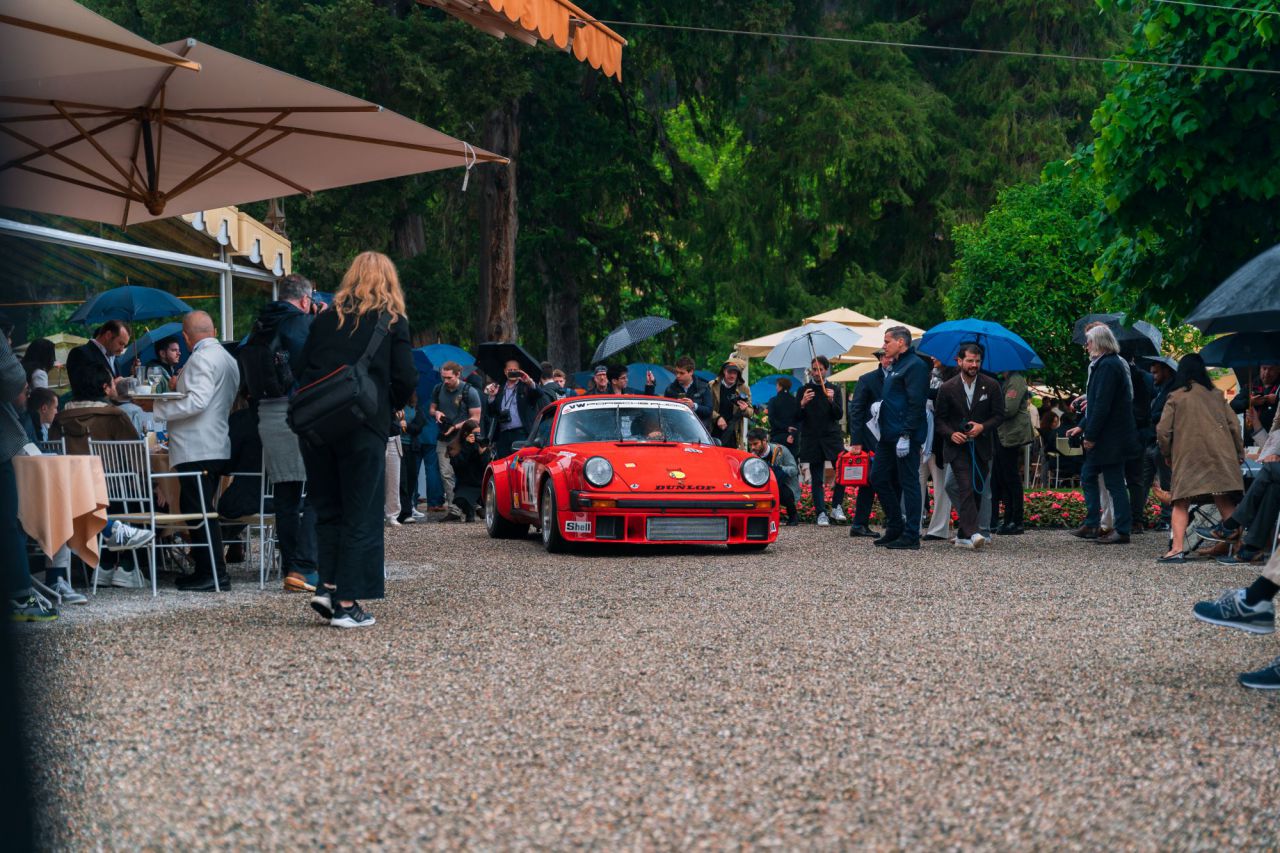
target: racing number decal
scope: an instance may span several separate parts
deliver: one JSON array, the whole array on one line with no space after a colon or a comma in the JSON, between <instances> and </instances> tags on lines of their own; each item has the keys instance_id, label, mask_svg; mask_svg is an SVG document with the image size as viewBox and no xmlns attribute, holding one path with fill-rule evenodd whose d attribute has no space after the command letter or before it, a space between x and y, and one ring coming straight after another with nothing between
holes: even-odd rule
<instances>
[{"instance_id":1,"label":"racing number decal","mask_svg":"<svg viewBox=\"0 0 1280 853\"><path fill-rule=\"evenodd\" d=\"M537 475L537 465L536 460L532 455L520 461L521 471L521 491L520 498L525 508L532 512L538 512Z\"/></svg>"}]
</instances>

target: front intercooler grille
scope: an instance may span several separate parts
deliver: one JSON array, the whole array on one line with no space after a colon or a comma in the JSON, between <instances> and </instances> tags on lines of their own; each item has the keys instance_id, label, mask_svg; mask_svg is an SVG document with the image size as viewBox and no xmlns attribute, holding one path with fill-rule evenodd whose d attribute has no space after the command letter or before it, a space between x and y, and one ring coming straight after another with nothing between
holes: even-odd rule
<instances>
[{"instance_id":1,"label":"front intercooler grille","mask_svg":"<svg viewBox=\"0 0 1280 853\"><path fill-rule=\"evenodd\" d=\"M694 541L725 542L728 537L727 533L728 519L721 517L663 517L647 519L646 536L650 541Z\"/></svg>"}]
</instances>

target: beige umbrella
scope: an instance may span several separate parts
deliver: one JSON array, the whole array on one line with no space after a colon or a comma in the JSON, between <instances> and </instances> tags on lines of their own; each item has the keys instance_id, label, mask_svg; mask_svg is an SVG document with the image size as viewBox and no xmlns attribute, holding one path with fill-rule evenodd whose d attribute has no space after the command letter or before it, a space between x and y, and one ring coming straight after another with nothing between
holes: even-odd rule
<instances>
[{"instance_id":1,"label":"beige umbrella","mask_svg":"<svg viewBox=\"0 0 1280 853\"><path fill-rule=\"evenodd\" d=\"M828 381L835 383L855 382L865 375L878 368L879 360L875 358L865 358L858 361L851 366L837 372L828 377Z\"/></svg>"},{"instance_id":2,"label":"beige umbrella","mask_svg":"<svg viewBox=\"0 0 1280 853\"><path fill-rule=\"evenodd\" d=\"M0 204L124 225L208 209L452 167L505 159L370 103L191 40L163 45L167 49L202 66L199 74L179 73L172 67L143 76L82 81L74 95L33 99L0 96Z\"/></svg>"},{"instance_id":3,"label":"beige umbrella","mask_svg":"<svg viewBox=\"0 0 1280 853\"><path fill-rule=\"evenodd\" d=\"M840 307L802 320L806 324L822 322L836 322L846 325L854 326L869 325L876 325L878 321L868 316L844 307Z\"/></svg>"}]
</instances>

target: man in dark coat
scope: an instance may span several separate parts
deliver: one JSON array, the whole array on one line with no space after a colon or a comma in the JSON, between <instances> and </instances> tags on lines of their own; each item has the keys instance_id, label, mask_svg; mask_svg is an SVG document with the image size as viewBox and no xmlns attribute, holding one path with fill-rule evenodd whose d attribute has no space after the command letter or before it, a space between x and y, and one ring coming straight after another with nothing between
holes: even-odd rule
<instances>
[{"instance_id":1,"label":"man in dark coat","mask_svg":"<svg viewBox=\"0 0 1280 853\"><path fill-rule=\"evenodd\" d=\"M875 356L879 361L879 368L862 376L857 383L850 403L848 421L853 453L873 452L879 441L866 425L870 419L872 405L881 400L886 376L892 368L893 360L887 356L883 350L877 350ZM879 535L869 527L869 521L875 498L874 484L858 487L854 517L848 534L852 537L875 537Z\"/></svg>"},{"instance_id":2,"label":"man in dark coat","mask_svg":"<svg viewBox=\"0 0 1280 853\"><path fill-rule=\"evenodd\" d=\"M1246 443L1251 443L1255 429L1266 432L1272 428L1277 410L1277 402L1280 397L1280 365L1261 365L1257 379L1249 387L1241 386L1240 390L1231 403L1231 409L1238 414L1247 415L1251 409L1256 413L1257 427L1250 427L1248 417L1246 417L1244 436Z\"/></svg>"},{"instance_id":3,"label":"man in dark coat","mask_svg":"<svg viewBox=\"0 0 1280 853\"><path fill-rule=\"evenodd\" d=\"M794 456L799 451L799 433L800 413L798 401L790 392L792 380L785 376L777 379L775 396L766 404L766 408L770 429L769 442L786 448Z\"/></svg>"},{"instance_id":4,"label":"man in dark coat","mask_svg":"<svg viewBox=\"0 0 1280 853\"><path fill-rule=\"evenodd\" d=\"M70 350L67 357L66 368L70 385L92 385L97 388L95 368L104 367L112 378L128 374L128 368L119 357L127 347L130 339L130 328L120 320L109 320L96 329L91 340Z\"/></svg>"},{"instance_id":5,"label":"man in dark coat","mask_svg":"<svg viewBox=\"0 0 1280 853\"><path fill-rule=\"evenodd\" d=\"M948 484L954 483L953 501L958 513L956 546L973 549L982 548L986 540L979 532L978 512L979 504L976 488L985 491L987 484L974 484L975 473L989 471L994 450L993 437L1004 416L1004 403L1000 383L980 372L984 351L978 343L961 344L957 358L960 373L943 383L936 394L934 418L936 434L943 443L942 454L948 469Z\"/></svg>"},{"instance_id":6,"label":"man in dark coat","mask_svg":"<svg viewBox=\"0 0 1280 853\"><path fill-rule=\"evenodd\" d=\"M1139 519L1145 524L1145 495L1149 494L1152 485L1157 482L1165 492L1170 486L1172 472L1164 459L1154 438L1154 432L1160 421L1168 395L1173 390L1177 364L1170 357L1147 358L1153 382L1153 390L1150 409L1151 439L1145 448L1142 476L1142 493L1144 497ZM1162 504L1159 521L1150 523L1151 528L1163 531L1169 530L1171 518L1171 504Z\"/></svg>"},{"instance_id":7,"label":"man in dark coat","mask_svg":"<svg viewBox=\"0 0 1280 853\"><path fill-rule=\"evenodd\" d=\"M1095 539L1101 544L1124 544L1129 542L1132 522L1131 506L1124 476L1125 462L1138 452L1138 438L1132 405L1133 394L1128 366L1118 354L1119 346L1112 331L1103 324L1097 324L1086 330L1086 347L1092 359L1086 393L1086 408L1083 424L1071 430L1068 435L1081 435L1085 454L1081 473L1082 489L1086 503L1086 516L1081 527L1071 532L1080 538ZM1113 502L1115 527L1107 536L1099 537L1101 510L1098 476L1101 476Z\"/></svg>"},{"instance_id":8,"label":"man in dark coat","mask_svg":"<svg viewBox=\"0 0 1280 853\"><path fill-rule=\"evenodd\" d=\"M485 389L488 400L487 410L494 426L493 432L494 458L503 458L514 452L513 443L526 440L540 408L542 397L536 383L521 369L518 361L513 359L506 362L504 370L506 381L500 386L494 382Z\"/></svg>"},{"instance_id":9,"label":"man in dark coat","mask_svg":"<svg viewBox=\"0 0 1280 853\"><path fill-rule=\"evenodd\" d=\"M1128 360L1127 365L1130 372L1132 392L1132 406L1138 440L1135 454L1125 460L1125 475L1133 517L1131 530L1138 533L1144 532L1144 510L1147 494L1143 473L1145 451L1148 446L1155 443L1156 430L1151 418L1152 402L1155 392L1154 379L1150 373L1138 366L1133 360Z\"/></svg>"},{"instance_id":10,"label":"man in dark coat","mask_svg":"<svg viewBox=\"0 0 1280 853\"><path fill-rule=\"evenodd\" d=\"M843 406L840 390L825 378L831 366L826 356L818 356L812 360L810 369L811 379L800 391L800 463L809 466L812 494L818 527L830 525L825 499L824 466L828 461L834 464L843 448L843 436L840 422ZM837 482L833 491L833 517L839 509L837 520L843 520L844 487Z\"/></svg>"},{"instance_id":11,"label":"man in dark coat","mask_svg":"<svg viewBox=\"0 0 1280 853\"><path fill-rule=\"evenodd\" d=\"M895 326L885 331L884 350L894 361L892 369L886 377L879 418L880 437L872 470L872 478L886 517L885 533L873 542L895 549L919 550L921 494L918 474L921 448L929 436L926 415L926 403L930 372L924 361L910 349L911 335L905 327Z\"/></svg>"},{"instance_id":12,"label":"man in dark coat","mask_svg":"<svg viewBox=\"0 0 1280 853\"><path fill-rule=\"evenodd\" d=\"M675 380L662 392L664 397L680 400L686 404L699 420L705 423L710 419L713 409L710 387L706 382L695 375L696 364L690 356L681 356L674 365ZM646 393L652 393L652 386L646 386Z\"/></svg>"}]
</instances>

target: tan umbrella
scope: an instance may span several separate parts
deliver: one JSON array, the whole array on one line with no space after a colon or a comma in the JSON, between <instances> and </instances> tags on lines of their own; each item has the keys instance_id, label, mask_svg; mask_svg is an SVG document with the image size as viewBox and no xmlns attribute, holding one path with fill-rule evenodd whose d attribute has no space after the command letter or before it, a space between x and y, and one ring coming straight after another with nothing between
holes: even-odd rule
<instances>
[{"instance_id":1,"label":"tan umbrella","mask_svg":"<svg viewBox=\"0 0 1280 853\"><path fill-rule=\"evenodd\" d=\"M879 360L875 358L865 358L852 365L829 376L828 381L835 383L855 382L865 375L878 368Z\"/></svg>"},{"instance_id":2,"label":"tan umbrella","mask_svg":"<svg viewBox=\"0 0 1280 853\"><path fill-rule=\"evenodd\" d=\"M822 322L836 322L846 325L854 326L869 325L876 325L878 321L868 316L844 307L840 307L802 320L806 324Z\"/></svg>"},{"instance_id":3,"label":"tan umbrella","mask_svg":"<svg viewBox=\"0 0 1280 853\"><path fill-rule=\"evenodd\" d=\"M140 78L83 81L73 98L32 101L0 96L0 204L125 225L224 206L459 166L506 160L371 103L278 71L208 45L186 39L163 47L201 65L200 74L178 73L171 67Z\"/></svg>"}]
</instances>

